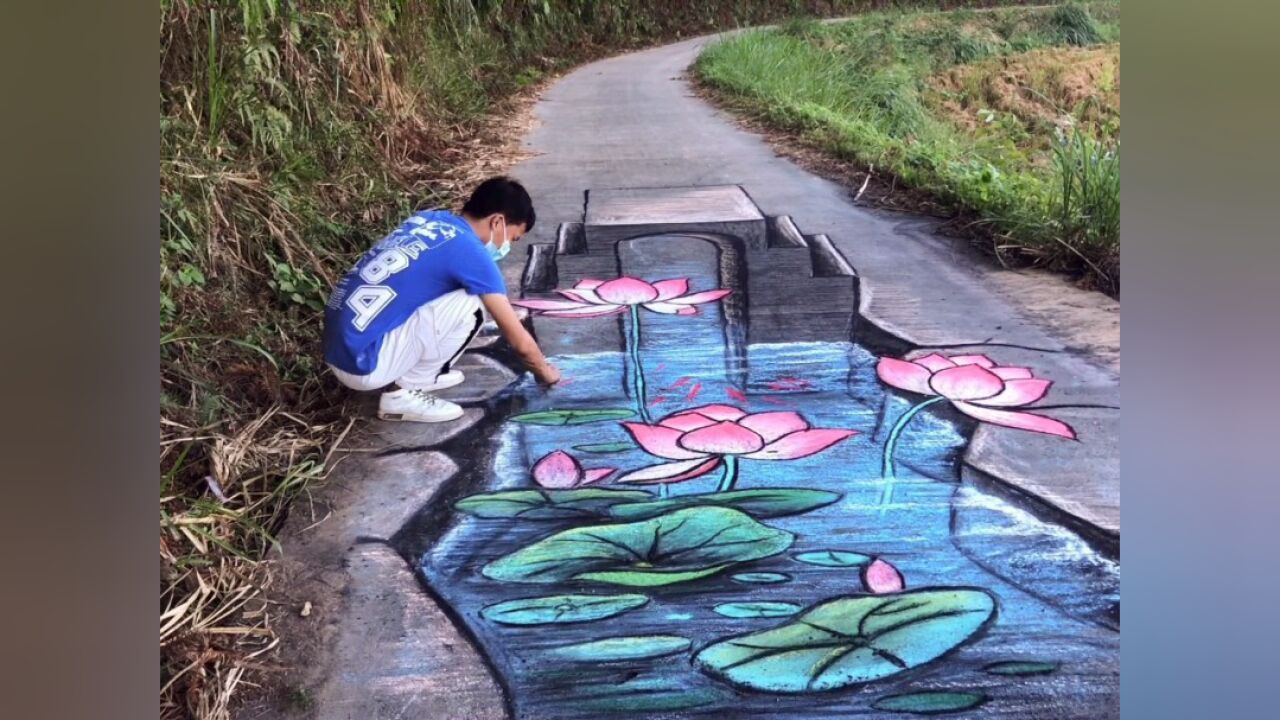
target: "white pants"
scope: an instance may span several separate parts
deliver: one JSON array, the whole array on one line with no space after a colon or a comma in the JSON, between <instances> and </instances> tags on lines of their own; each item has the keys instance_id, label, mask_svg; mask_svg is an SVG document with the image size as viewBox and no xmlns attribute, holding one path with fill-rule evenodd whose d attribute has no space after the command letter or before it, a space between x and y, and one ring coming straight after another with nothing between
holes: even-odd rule
<instances>
[{"instance_id":1,"label":"white pants","mask_svg":"<svg viewBox=\"0 0 1280 720\"><path fill-rule=\"evenodd\" d=\"M448 371L450 366L465 349L479 329L483 316L479 298L459 288L422 306L401 325L387 333L383 340L374 370L366 375L355 375L330 365L330 369L343 384L355 390L374 390L395 383L406 390L432 386L439 375Z\"/></svg>"}]
</instances>

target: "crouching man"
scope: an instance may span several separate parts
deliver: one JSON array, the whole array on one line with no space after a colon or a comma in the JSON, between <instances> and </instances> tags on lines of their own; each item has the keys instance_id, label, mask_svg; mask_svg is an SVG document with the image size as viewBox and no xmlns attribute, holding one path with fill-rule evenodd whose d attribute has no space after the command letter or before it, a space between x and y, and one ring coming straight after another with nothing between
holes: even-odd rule
<instances>
[{"instance_id":1,"label":"crouching man","mask_svg":"<svg viewBox=\"0 0 1280 720\"><path fill-rule=\"evenodd\" d=\"M480 183L458 215L444 210L416 213L364 255L335 287L325 311L324 357L331 370L346 387L363 391L387 388L380 397L378 414L381 419L423 422L447 422L463 415L462 407L434 396L433 392L465 382L463 374L452 367L483 324L482 304L518 356L541 383L549 385L558 381L561 373L548 362L531 335L524 329L507 297L504 280L497 263L536 222L530 195L520 183L507 177L495 177Z\"/></svg>"}]
</instances>

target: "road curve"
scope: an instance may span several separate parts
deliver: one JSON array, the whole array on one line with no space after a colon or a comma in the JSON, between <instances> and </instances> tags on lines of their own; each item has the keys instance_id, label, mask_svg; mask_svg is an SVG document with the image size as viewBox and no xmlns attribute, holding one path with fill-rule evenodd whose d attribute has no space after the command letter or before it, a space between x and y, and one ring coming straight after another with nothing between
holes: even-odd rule
<instances>
[{"instance_id":1,"label":"road curve","mask_svg":"<svg viewBox=\"0 0 1280 720\"><path fill-rule=\"evenodd\" d=\"M758 136L738 128L728 116L695 96L683 75L711 35L583 65L552 84L535 107L537 125L526 139L526 149L534 155L511 170L531 188L541 221L531 236L532 242L552 242L558 222L581 219L584 191L601 188L741 184L767 214L789 214L804 233L827 233L852 264L860 277L860 314L872 324L913 346L971 346L972 352L986 352L1006 364L1026 364L1056 384L1043 404L1090 406L1055 408L1053 414L1077 428L1080 443L985 425L979 427L964 460L964 478L1011 495L1028 507L1072 527L1110 555L1118 550L1119 535L1119 304L1099 294L1077 290L1048 275L999 270L930 231L933 219L856 207L844 188L809 173L778 155ZM1099 336L1113 357L1096 352ZM507 272L518 273L518 263L511 262Z\"/></svg>"}]
</instances>

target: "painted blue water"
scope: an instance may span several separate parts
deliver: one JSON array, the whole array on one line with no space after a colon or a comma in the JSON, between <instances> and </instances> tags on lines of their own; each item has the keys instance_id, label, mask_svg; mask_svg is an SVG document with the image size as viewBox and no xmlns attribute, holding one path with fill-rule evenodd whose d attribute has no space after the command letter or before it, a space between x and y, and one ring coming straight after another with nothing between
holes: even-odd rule
<instances>
[{"instance_id":1,"label":"painted blue water","mask_svg":"<svg viewBox=\"0 0 1280 720\"><path fill-rule=\"evenodd\" d=\"M681 409L715 402L737 405L748 411L796 410L815 427L856 429L861 433L815 456L793 461L741 461L738 488L805 487L841 493L839 502L805 514L763 521L798 535L790 551L703 580L641 590L652 599L646 606L613 618L587 623L512 628L482 619L481 608L505 600L565 593L612 594L636 590L582 582L541 585L500 583L481 576L483 565L560 530L583 524L581 520L544 522L476 519L456 512L420 562L426 580L468 625L508 688L517 718L682 717L764 717L821 719L886 715L870 708L876 697L940 688L985 693L990 700L964 717L1091 719L1118 716L1118 568L1072 535L1002 501L958 484L957 460L967 438L949 412L923 412L905 429L898 450L898 478L890 505L882 504L881 449L888 426L909 407L909 400L886 394L874 376L874 355L852 343L748 345L744 362L726 351L723 320L714 304L693 318L642 313L642 355L653 419ZM863 590L856 568L826 568L795 561L794 554L833 548L884 557L900 569L910 589L938 586L977 586L998 598L998 617L985 635L946 658L886 680L826 694L778 695L740 691L693 668L689 659L701 648L725 636L786 624L786 619L732 619L712 612L716 604L738 601L775 601L805 606ZM531 487L529 469L538 458L559 448L571 451L588 467L636 468L660 461L639 450L593 455L569 450L576 445L629 439L617 422L557 427L505 422L491 436L491 464L473 481L476 492ZM623 352L558 357L553 360L574 382L547 392L529 383L518 388L525 410L631 407ZM692 649L679 655L643 661L580 663L557 658L552 648L615 635L679 635L692 639ZM644 270L647 279L690 275L695 291L716 286L705 256ZM1057 672L1032 678L984 674L984 665L1006 659L1058 662ZM747 585L730 580L729 574L748 571L786 573L792 580L774 585ZM715 473L671 487L674 494L714 491L719 475Z\"/></svg>"}]
</instances>

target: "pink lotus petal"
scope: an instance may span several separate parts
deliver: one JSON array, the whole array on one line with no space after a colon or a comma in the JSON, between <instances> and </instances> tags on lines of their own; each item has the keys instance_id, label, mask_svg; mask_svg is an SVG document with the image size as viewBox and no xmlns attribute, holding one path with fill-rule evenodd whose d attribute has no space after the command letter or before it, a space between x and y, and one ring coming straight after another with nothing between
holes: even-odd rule
<instances>
[{"instance_id":1,"label":"pink lotus petal","mask_svg":"<svg viewBox=\"0 0 1280 720\"><path fill-rule=\"evenodd\" d=\"M592 305L599 305L606 304L599 297L594 290L586 289L560 289L555 291L572 300L583 304Z\"/></svg>"},{"instance_id":2,"label":"pink lotus petal","mask_svg":"<svg viewBox=\"0 0 1280 720\"><path fill-rule=\"evenodd\" d=\"M584 477L580 485L592 484L602 480L616 471L616 468L598 468L586 470Z\"/></svg>"},{"instance_id":3,"label":"pink lotus petal","mask_svg":"<svg viewBox=\"0 0 1280 720\"><path fill-rule=\"evenodd\" d=\"M675 413L660 420L658 424L662 426L675 429L684 432L690 431L715 424L716 421L700 413L686 410Z\"/></svg>"},{"instance_id":4,"label":"pink lotus petal","mask_svg":"<svg viewBox=\"0 0 1280 720\"><path fill-rule=\"evenodd\" d=\"M920 394L931 395L937 394L929 387L929 382L932 372L928 368L913 362L884 357L879 359L876 370L880 380L893 387Z\"/></svg>"},{"instance_id":5,"label":"pink lotus petal","mask_svg":"<svg viewBox=\"0 0 1280 720\"><path fill-rule=\"evenodd\" d=\"M623 422L622 425L642 449L651 454L660 457L675 460L684 460L705 457L706 453L692 452L678 446L678 440L685 432L660 425L648 425L636 422Z\"/></svg>"},{"instance_id":6,"label":"pink lotus petal","mask_svg":"<svg viewBox=\"0 0 1280 720\"><path fill-rule=\"evenodd\" d=\"M764 447L765 443L761 436L751 430L730 421L725 421L686 433L678 441L681 447L699 453L720 455L731 454L735 455L754 452Z\"/></svg>"},{"instance_id":7,"label":"pink lotus petal","mask_svg":"<svg viewBox=\"0 0 1280 720\"><path fill-rule=\"evenodd\" d=\"M542 487L562 489L574 487L579 484L583 477L583 472L581 466L575 458L559 449L544 456L535 463L532 472L535 482Z\"/></svg>"},{"instance_id":8,"label":"pink lotus petal","mask_svg":"<svg viewBox=\"0 0 1280 720\"><path fill-rule=\"evenodd\" d=\"M589 306L568 310L562 310L544 311L542 315L550 317L573 318L598 317L616 314L624 311L627 307L612 305L589 305Z\"/></svg>"},{"instance_id":9,"label":"pink lotus petal","mask_svg":"<svg viewBox=\"0 0 1280 720\"><path fill-rule=\"evenodd\" d=\"M1006 381L1004 390L995 396L979 401L983 406L990 406L1005 407L1026 405L1039 400L1045 396L1052 385L1052 381L1041 379L1016 379Z\"/></svg>"},{"instance_id":10,"label":"pink lotus petal","mask_svg":"<svg viewBox=\"0 0 1280 720\"><path fill-rule=\"evenodd\" d=\"M972 355L955 355L948 358L957 365L977 365L989 369L994 367L996 363L986 356L981 354L976 354Z\"/></svg>"},{"instance_id":11,"label":"pink lotus petal","mask_svg":"<svg viewBox=\"0 0 1280 720\"><path fill-rule=\"evenodd\" d=\"M862 573L862 581L867 590L876 594L883 594L901 592L905 587L905 580L899 571L889 563L877 558L863 568Z\"/></svg>"},{"instance_id":12,"label":"pink lotus petal","mask_svg":"<svg viewBox=\"0 0 1280 720\"><path fill-rule=\"evenodd\" d=\"M1075 431L1067 424L1052 418L1032 413L992 409L965 402L953 402L954 406L962 412L980 421L996 425L1063 437L1070 439L1076 439Z\"/></svg>"},{"instance_id":13,"label":"pink lotus petal","mask_svg":"<svg viewBox=\"0 0 1280 720\"><path fill-rule=\"evenodd\" d=\"M1004 389L1004 381L986 369L976 365L964 365L959 367L945 369L935 373L930 379L930 386L935 392L953 400L970 401L993 397Z\"/></svg>"},{"instance_id":14,"label":"pink lotus petal","mask_svg":"<svg viewBox=\"0 0 1280 720\"><path fill-rule=\"evenodd\" d=\"M652 285L640 279L629 277L620 277L605 282L598 287L596 291L600 298L606 302L623 305L633 305L648 302L657 298L658 292Z\"/></svg>"},{"instance_id":15,"label":"pink lotus petal","mask_svg":"<svg viewBox=\"0 0 1280 720\"><path fill-rule=\"evenodd\" d=\"M656 300L663 301L678 296L683 295L688 292L688 286L689 282L688 278L676 278L657 281L651 284L659 292Z\"/></svg>"},{"instance_id":16,"label":"pink lotus petal","mask_svg":"<svg viewBox=\"0 0 1280 720\"><path fill-rule=\"evenodd\" d=\"M513 305L534 310L567 310L585 307L583 302L573 302L561 300L535 299L520 299L511 301Z\"/></svg>"},{"instance_id":17,"label":"pink lotus petal","mask_svg":"<svg viewBox=\"0 0 1280 720\"><path fill-rule=\"evenodd\" d=\"M808 422L796 412L776 412L754 413L741 418L738 423L760 435L766 443L772 442L790 433L810 428Z\"/></svg>"},{"instance_id":18,"label":"pink lotus petal","mask_svg":"<svg viewBox=\"0 0 1280 720\"><path fill-rule=\"evenodd\" d=\"M583 278L575 285L575 289L580 289L594 290L604 283L606 281L592 278Z\"/></svg>"},{"instance_id":19,"label":"pink lotus petal","mask_svg":"<svg viewBox=\"0 0 1280 720\"><path fill-rule=\"evenodd\" d=\"M686 412L695 412L718 421L722 421L726 420L733 421L744 417L747 413L739 408L733 406L722 404L712 404L686 410Z\"/></svg>"},{"instance_id":20,"label":"pink lotus petal","mask_svg":"<svg viewBox=\"0 0 1280 720\"><path fill-rule=\"evenodd\" d=\"M688 305L701 304L715 301L730 294L732 289L717 289L667 299L669 302L682 305Z\"/></svg>"},{"instance_id":21,"label":"pink lotus petal","mask_svg":"<svg viewBox=\"0 0 1280 720\"><path fill-rule=\"evenodd\" d=\"M653 312L664 314L681 315L692 315L697 314L696 308L688 306L677 305L669 302L656 302L643 303L642 307Z\"/></svg>"},{"instance_id":22,"label":"pink lotus petal","mask_svg":"<svg viewBox=\"0 0 1280 720\"><path fill-rule=\"evenodd\" d=\"M759 451L743 456L750 459L765 460L789 460L801 458L816 454L844 439L860 433L852 430L818 428L794 432L770 443Z\"/></svg>"},{"instance_id":23,"label":"pink lotus petal","mask_svg":"<svg viewBox=\"0 0 1280 720\"><path fill-rule=\"evenodd\" d=\"M921 365L933 372L935 372L949 368L956 367L956 364L949 359L937 353L933 353L919 358L912 359L911 362Z\"/></svg>"},{"instance_id":24,"label":"pink lotus petal","mask_svg":"<svg viewBox=\"0 0 1280 720\"><path fill-rule=\"evenodd\" d=\"M1029 379L1033 377L1033 373L1028 368L1009 366L990 367L991 372L1004 380L1023 379Z\"/></svg>"},{"instance_id":25,"label":"pink lotus petal","mask_svg":"<svg viewBox=\"0 0 1280 720\"><path fill-rule=\"evenodd\" d=\"M711 457L649 466L630 472L616 479L616 483L651 484L680 482L703 475L718 467L722 459L718 457Z\"/></svg>"}]
</instances>

